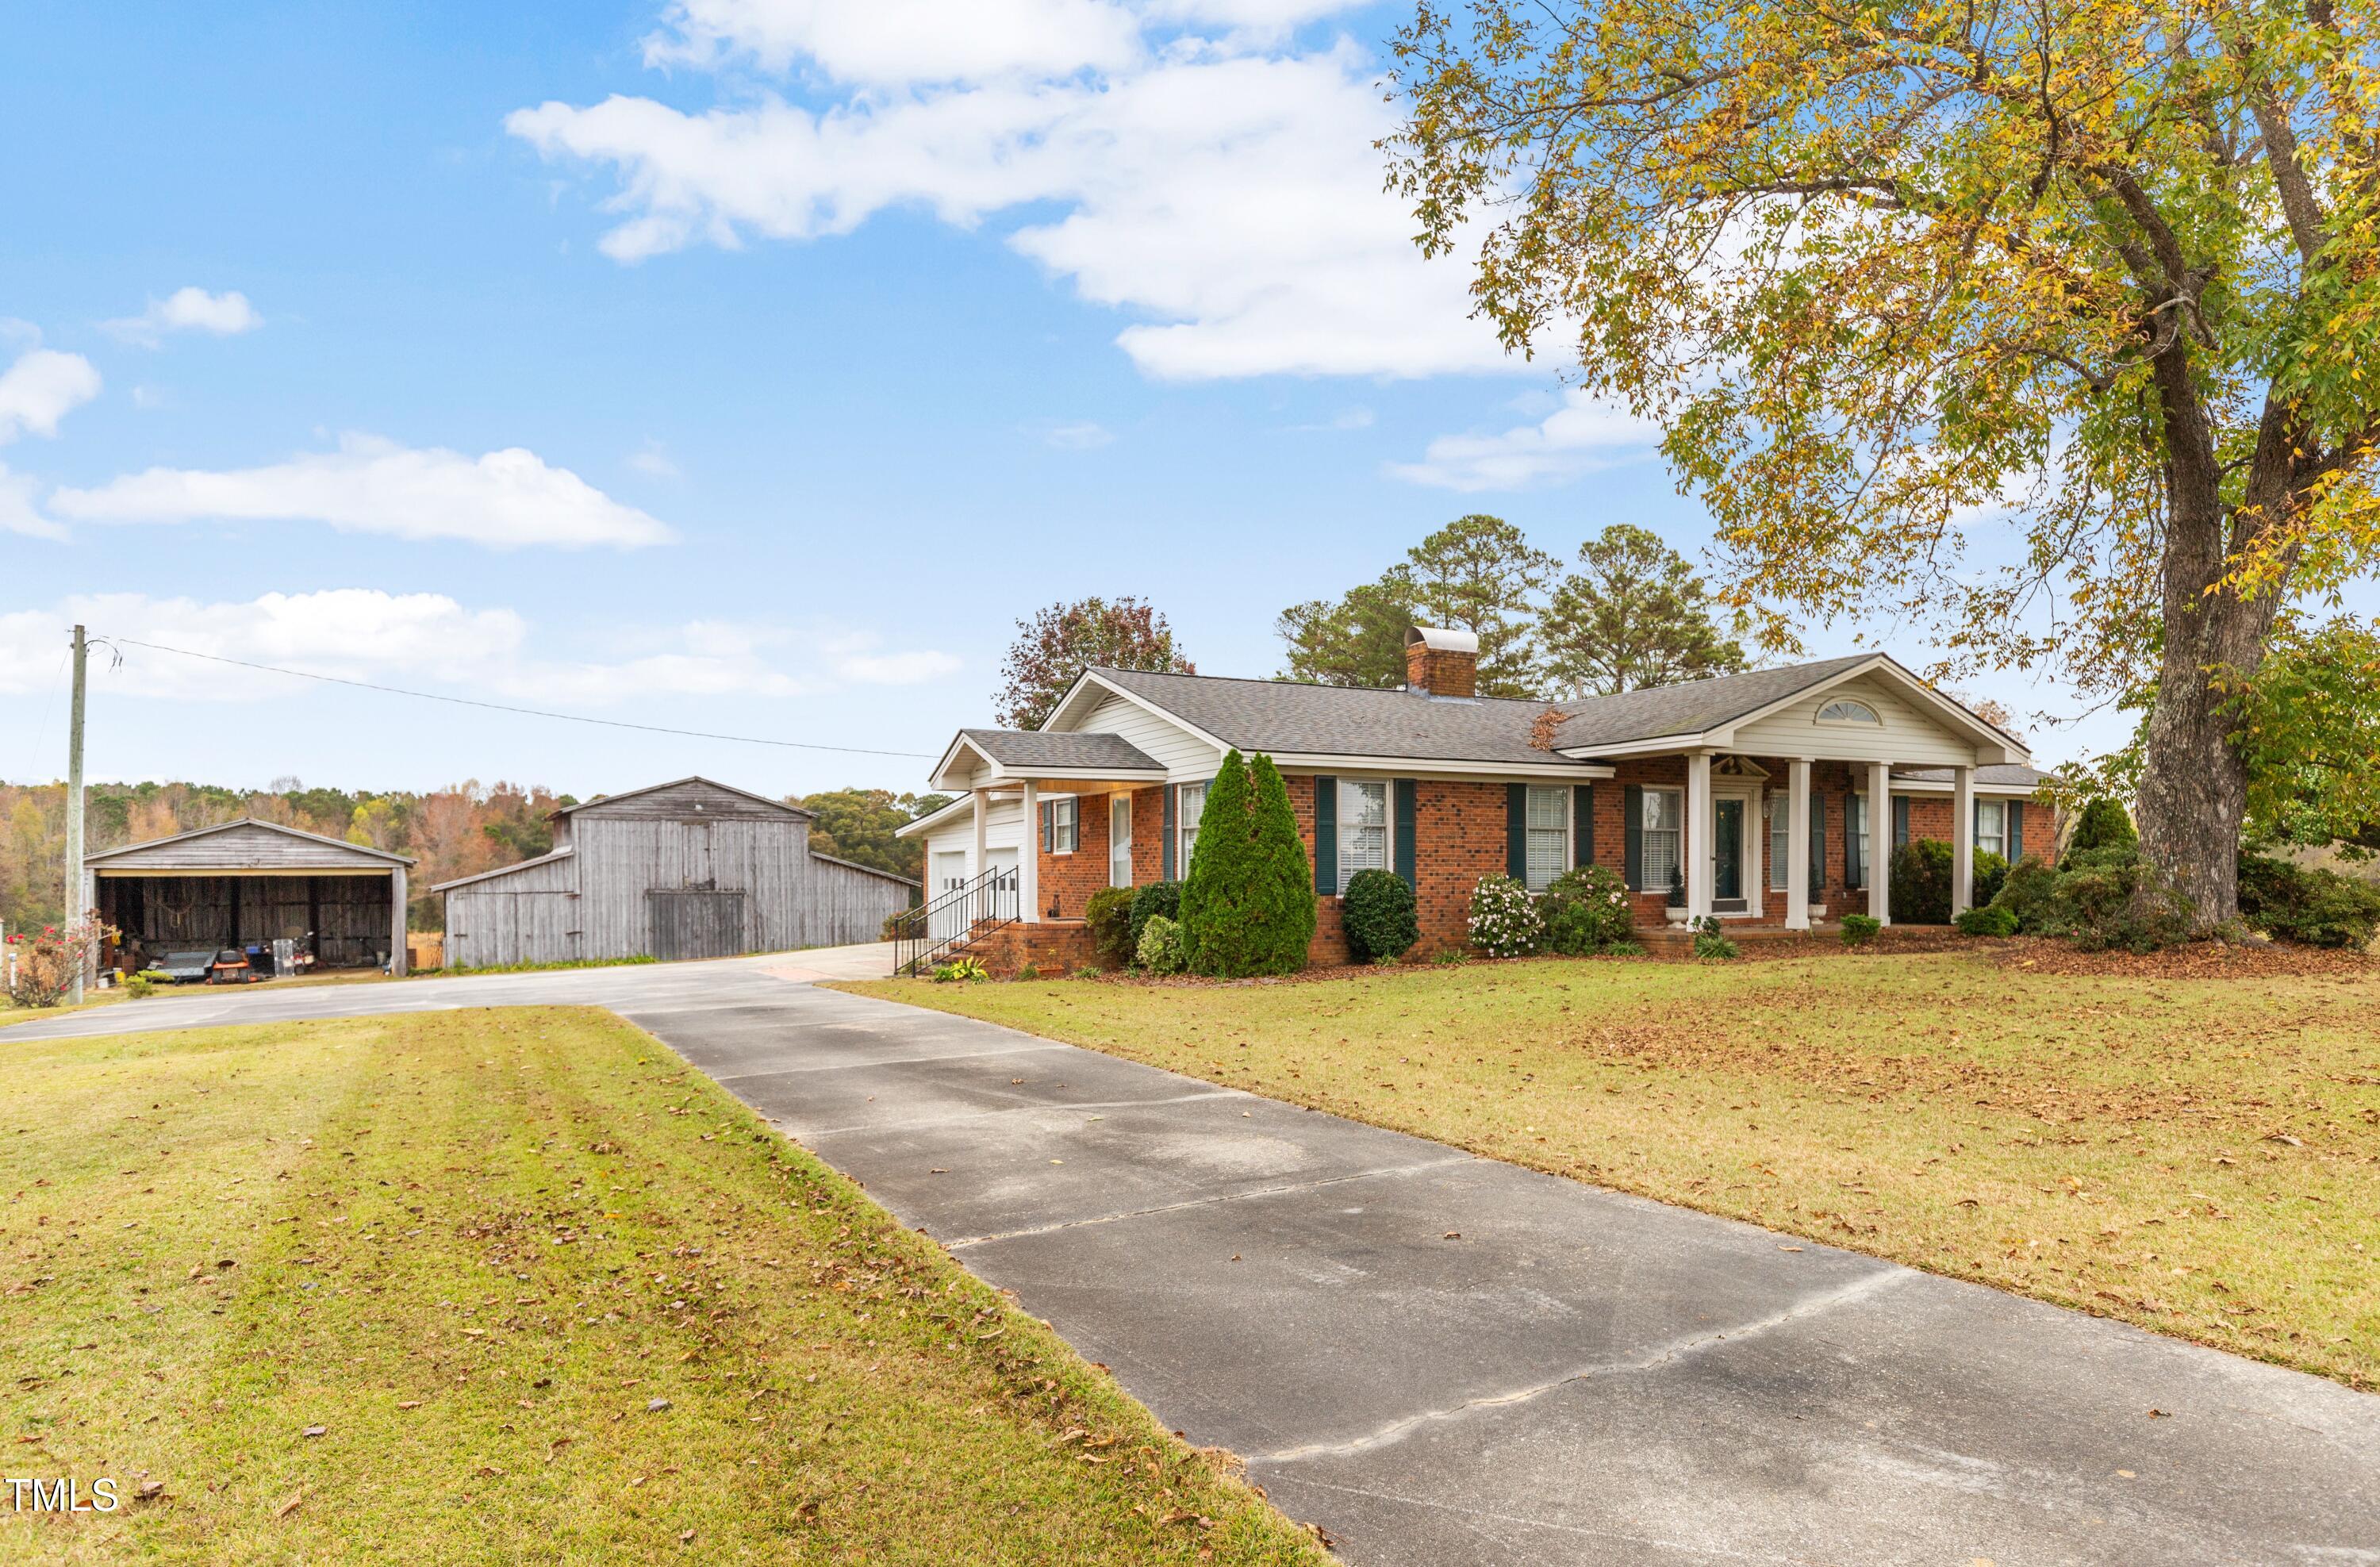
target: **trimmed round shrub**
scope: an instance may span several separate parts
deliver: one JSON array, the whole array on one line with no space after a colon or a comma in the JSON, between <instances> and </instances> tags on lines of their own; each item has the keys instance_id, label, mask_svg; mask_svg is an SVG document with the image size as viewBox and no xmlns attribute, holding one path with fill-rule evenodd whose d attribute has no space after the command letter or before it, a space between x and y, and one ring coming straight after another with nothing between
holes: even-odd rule
<instances>
[{"instance_id":1,"label":"trimmed round shrub","mask_svg":"<svg viewBox=\"0 0 2380 1567\"><path fill-rule=\"evenodd\" d=\"M2131 820L2120 803L2107 796L2095 796L2085 804L2079 815L2059 868L2066 869L2077 856L2106 849L2134 849L2137 845L2137 832Z\"/></svg>"},{"instance_id":2,"label":"trimmed round shrub","mask_svg":"<svg viewBox=\"0 0 2380 1567\"><path fill-rule=\"evenodd\" d=\"M1478 881L1471 900L1468 917L1468 929L1472 946L1498 957L1522 956L1535 951L1543 938L1543 926L1536 905L1522 881L1508 876L1488 876Z\"/></svg>"},{"instance_id":3,"label":"trimmed round shrub","mask_svg":"<svg viewBox=\"0 0 2380 1567\"><path fill-rule=\"evenodd\" d=\"M1536 902L1547 950L1565 955L1589 955L1633 938L1633 910L1623 877L1609 868L1597 865L1574 869L1555 879Z\"/></svg>"},{"instance_id":4,"label":"trimmed round shrub","mask_svg":"<svg viewBox=\"0 0 2380 1567\"><path fill-rule=\"evenodd\" d=\"M1968 908L1956 917L1954 923L1959 930L1966 934L1997 938L2004 938L2017 934L2018 917L2005 906L1987 905Z\"/></svg>"},{"instance_id":5,"label":"trimmed round shrub","mask_svg":"<svg viewBox=\"0 0 2380 1567\"><path fill-rule=\"evenodd\" d=\"M1137 893L1132 888L1104 887L1093 893L1085 906L1085 922L1098 957L1111 967L1123 967L1132 963L1135 950L1133 925Z\"/></svg>"},{"instance_id":6,"label":"trimmed round shrub","mask_svg":"<svg viewBox=\"0 0 2380 1567\"><path fill-rule=\"evenodd\" d=\"M1896 921L1915 924L1949 924L1953 857L1950 844L1937 840L1915 840L1894 848L1888 862L1889 909Z\"/></svg>"},{"instance_id":7,"label":"trimmed round shrub","mask_svg":"<svg viewBox=\"0 0 2380 1567\"><path fill-rule=\"evenodd\" d=\"M1148 921L1159 915L1179 922L1183 884L1178 881L1165 881L1135 889L1131 906L1129 937L1130 950L1136 954L1141 937Z\"/></svg>"},{"instance_id":8,"label":"trimmed round shrub","mask_svg":"<svg viewBox=\"0 0 2380 1567\"><path fill-rule=\"evenodd\" d=\"M1881 929L1881 922L1870 915L1846 914L1840 923L1840 935L1843 944L1849 948L1857 948L1864 945L1875 938Z\"/></svg>"},{"instance_id":9,"label":"trimmed round shrub","mask_svg":"<svg viewBox=\"0 0 2380 1567\"><path fill-rule=\"evenodd\" d=\"M1366 869L1351 877L1342 902L1342 921L1352 955L1357 963L1399 959L1417 942L1419 936L1416 898L1413 889L1398 874L1380 869Z\"/></svg>"},{"instance_id":10,"label":"trimmed round shrub","mask_svg":"<svg viewBox=\"0 0 2380 1567\"><path fill-rule=\"evenodd\" d=\"M2242 855L2239 862L2239 902L2241 917L2251 928L2279 940L2320 947L2360 950L2370 945L2380 928L2380 888L2324 869L2307 868L2279 857Z\"/></svg>"},{"instance_id":11,"label":"trimmed round shrub","mask_svg":"<svg viewBox=\"0 0 2380 1567\"><path fill-rule=\"evenodd\" d=\"M1183 973L1184 963L1179 924L1162 914L1150 917L1143 930L1135 953L1138 966L1157 976Z\"/></svg>"},{"instance_id":12,"label":"trimmed round shrub","mask_svg":"<svg viewBox=\"0 0 2380 1567\"><path fill-rule=\"evenodd\" d=\"M1234 749L1227 753L1208 792L1182 896L1180 922L1184 959L1193 973L1233 978L1293 972L1305 965L1317 921L1313 876L1284 782L1269 758L1259 752L1250 764Z\"/></svg>"}]
</instances>

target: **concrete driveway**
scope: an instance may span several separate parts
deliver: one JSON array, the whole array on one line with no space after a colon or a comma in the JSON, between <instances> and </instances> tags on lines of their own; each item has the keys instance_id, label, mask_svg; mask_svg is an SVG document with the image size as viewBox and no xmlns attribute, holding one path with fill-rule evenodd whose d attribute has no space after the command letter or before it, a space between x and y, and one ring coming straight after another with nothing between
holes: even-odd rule
<instances>
[{"instance_id":1,"label":"concrete driveway","mask_svg":"<svg viewBox=\"0 0 2380 1567\"><path fill-rule=\"evenodd\" d=\"M808 978L889 967L876 948L696 964L286 990L115 1007L0 1029L0 1043L38 1037L449 1007L601 1004L643 1026L1062 1332L1193 1441L1233 1448L1288 1513L1323 1524L1355 1562L2380 1563L2380 1397L1818 1245L1604 1191L988 1025L815 989Z\"/></svg>"}]
</instances>

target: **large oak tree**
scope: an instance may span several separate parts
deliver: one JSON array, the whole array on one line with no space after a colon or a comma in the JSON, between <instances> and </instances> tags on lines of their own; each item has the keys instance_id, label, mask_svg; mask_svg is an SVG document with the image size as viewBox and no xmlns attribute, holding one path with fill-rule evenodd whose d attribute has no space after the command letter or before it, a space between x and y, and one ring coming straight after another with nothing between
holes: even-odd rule
<instances>
[{"instance_id":1,"label":"large oak tree","mask_svg":"<svg viewBox=\"0 0 2380 1567\"><path fill-rule=\"evenodd\" d=\"M2380 126L2374 126L2375 0L2155 4L2145 0L1812 0L1762 6L1733 0L1474 0L1456 12L1426 3L1399 40L1396 81L1407 115L1389 152L1433 253L1480 241L1475 302L1514 348L1562 341L1583 383L1660 422L1668 457L1716 516L1729 568L1718 585L1782 649L1801 616L1896 615L1936 635L1945 679L2005 665L2047 668L2096 697L2145 707L2136 798L2143 850L2212 926L2236 912L2234 856L2250 795L2244 728L2276 634L2316 638L2339 590L2369 571L2376 532L2371 461L2380 369L2366 371L2380 328Z\"/></svg>"}]
</instances>

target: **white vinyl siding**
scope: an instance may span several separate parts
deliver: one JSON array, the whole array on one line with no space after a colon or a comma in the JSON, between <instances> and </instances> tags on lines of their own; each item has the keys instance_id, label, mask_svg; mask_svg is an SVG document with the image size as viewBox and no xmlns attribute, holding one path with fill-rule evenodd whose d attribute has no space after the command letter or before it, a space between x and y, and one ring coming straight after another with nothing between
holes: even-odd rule
<instances>
[{"instance_id":1,"label":"white vinyl siding","mask_svg":"<svg viewBox=\"0 0 2380 1567\"><path fill-rule=\"evenodd\" d=\"M1643 791L1641 842L1641 869L1644 891L1666 892L1676 882L1682 860L1682 795L1680 790L1648 787Z\"/></svg>"},{"instance_id":2,"label":"white vinyl siding","mask_svg":"<svg viewBox=\"0 0 2380 1567\"><path fill-rule=\"evenodd\" d=\"M1072 796L1054 798L1050 803L1051 825L1051 853L1056 854L1071 854L1078 847L1078 800Z\"/></svg>"},{"instance_id":3,"label":"white vinyl siding","mask_svg":"<svg viewBox=\"0 0 2380 1567\"><path fill-rule=\"evenodd\" d=\"M1387 784L1385 781L1341 779L1338 783L1339 891L1343 894L1354 875L1361 869L1388 868L1388 843Z\"/></svg>"},{"instance_id":4,"label":"white vinyl siding","mask_svg":"<svg viewBox=\"0 0 2380 1567\"><path fill-rule=\"evenodd\" d=\"M1974 743L1953 733L1941 721L1872 677L1852 682L1791 705L1778 712L1736 728L1730 748L1742 754L1789 756L1816 753L1829 759L1862 762L1882 760L1902 765L1929 766L1973 765ZM1878 723L1817 720L1821 709L1845 699L1864 704L1877 715Z\"/></svg>"},{"instance_id":5,"label":"white vinyl siding","mask_svg":"<svg viewBox=\"0 0 2380 1567\"><path fill-rule=\"evenodd\" d=\"M1978 853L1988 853L2006 856L2006 803L2002 801L1976 801L1977 824L1974 846Z\"/></svg>"},{"instance_id":6,"label":"white vinyl siding","mask_svg":"<svg viewBox=\"0 0 2380 1567\"><path fill-rule=\"evenodd\" d=\"M1132 797L1126 794L1111 796L1110 803L1110 833L1111 885L1116 887L1133 886L1132 844Z\"/></svg>"},{"instance_id":7,"label":"white vinyl siding","mask_svg":"<svg viewBox=\"0 0 2380 1567\"><path fill-rule=\"evenodd\" d=\"M1565 785L1529 785L1526 791L1525 829L1525 882L1531 893L1542 893L1568 867L1570 856L1570 787Z\"/></svg>"},{"instance_id":8,"label":"white vinyl siding","mask_svg":"<svg viewBox=\"0 0 2380 1567\"><path fill-rule=\"evenodd\" d=\"M1208 783L1184 784L1178 788L1177 814L1179 845L1176 870L1177 878L1187 877L1193 849L1196 840L1208 788Z\"/></svg>"},{"instance_id":9,"label":"white vinyl siding","mask_svg":"<svg viewBox=\"0 0 2380 1567\"><path fill-rule=\"evenodd\" d=\"M1110 696L1087 712L1081 722L1069 726L1075 732L1115 734L1172 773L1211 773L1220 761L1220 751L1165 719L1122 697Z\"/></svg>"}]
</instances>

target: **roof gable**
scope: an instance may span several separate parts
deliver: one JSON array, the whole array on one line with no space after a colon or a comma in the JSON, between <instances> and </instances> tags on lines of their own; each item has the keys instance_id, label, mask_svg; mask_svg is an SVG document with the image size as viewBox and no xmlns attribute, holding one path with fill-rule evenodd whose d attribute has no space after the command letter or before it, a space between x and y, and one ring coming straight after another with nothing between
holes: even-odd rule
<instances>
[{"instance_id":1,"label":"roof gable","mask_svg":"<svg viewBox=\"0 0 2380 1567\"><path fill-rule=\"evenodd\" d=\"M211 869L322 867L373 870L413 865L412 857L286 826L249 818L85 856L84 865L106 869Z\"/></svg>"},{"instance_id":2,"label":"roof gable","mask_svg":"<svg viewBox=\"0 0 2380 1567\"><path fill-rule=\"evenodd\" d=\"M814 812L698 775L600 797L555 810L556 818L582 815L666 816L682 810L712 818L770 816L814 820Z\"/></svg>"}]
</instances>

